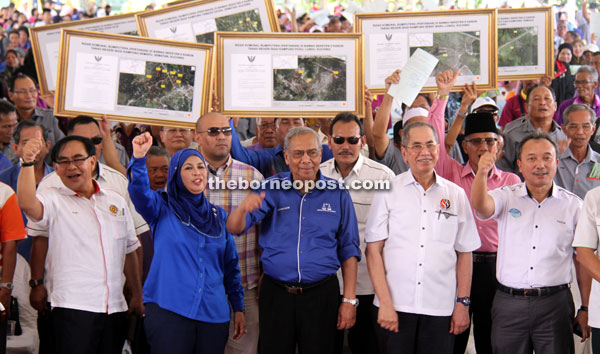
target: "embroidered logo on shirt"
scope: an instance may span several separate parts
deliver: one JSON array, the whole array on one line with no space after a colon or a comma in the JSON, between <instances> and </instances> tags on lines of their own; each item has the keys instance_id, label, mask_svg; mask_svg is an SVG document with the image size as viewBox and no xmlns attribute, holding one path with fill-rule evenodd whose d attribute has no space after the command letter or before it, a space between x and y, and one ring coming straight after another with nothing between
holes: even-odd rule
<instances>
[{"instance_id":1,"label":"embroidered logo on shirt","mask_svg":"<svg viewBox=\"0 0 600 354\"><path fill-rule=\"evenodd\" d=\"M332 211L331 205L328 203L323 203L322 207L319 209L316 210L319 211L335 213L337 211L333 210Z\"/></svg>"},{"instance_id":2,"label":"embroidered logo on shirt","mask_svg":"<svg viewBox=\"0 0 600 354\"><path fill-rule=\"evenodd\" d=\"M444 210L448 210L450 208L451 204L450 200L448 199L441 199L440 204L441 208Z\"/></svg>"},{"instance_id":3,"label":"embroidered logo on shirt","mask_svg":"<svg viewBox=\"0 0 600 354\"><path fill-rule=\"evenodd\" d=\"M111 205L109 206L109 210L113 215L117 215L118 211L118 210L117 206L113 205Z\"/></svg>"},{"instance_id":4,"label":"embroidered logo on shirt","mask_svg":"<svg viewBox=\"0 0 600 354\"><path fill-rule=\"evenodd\" d=\"M521 216L522 215L521 211L515 208L511 208L508 212L509 212L509 214L515 218L517 218Z\"/></svg>"}]
</instances>

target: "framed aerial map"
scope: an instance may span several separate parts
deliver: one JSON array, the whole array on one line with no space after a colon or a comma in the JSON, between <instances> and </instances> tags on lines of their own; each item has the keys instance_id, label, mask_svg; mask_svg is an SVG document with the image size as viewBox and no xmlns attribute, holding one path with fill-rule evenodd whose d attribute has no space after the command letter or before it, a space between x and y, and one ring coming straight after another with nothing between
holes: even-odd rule
<instances>
[{"instance_id":1,"label":"framed aerial map","mask_svg":"<svg viewBox=\"0 0 600 354\"><path fill-rule=\"evenodd\" d=\"M332 117L342 111L352 112L358 116L364 116L362 61L362 35L358 34L321 33L317 34L295 33L227 33L217 32L217 90L221 106L221 111L224 115L250 117Z\"/></svg>"},{"instance_id":2,"label":"framed aerial map","mask_svg":"<svg viewBox=\"0 0 600 354\"><path fill-rule=\"evenodd\" d=\"M136 14L140 34L145 37L201 43L214 44L214 33L218 31L225 32L279 32L279 25L275 15L272 0L198 0L200 1L187 2L152 11Z\"/></svg>"},{"instance_id":3,"label":"framed aerial map","mask_svg":"<svg viewBox=\"0 0 600 354\"><path fill-rule=\"evenodd\" d=\"M135 13L128 13L130 14L117 15L78 21L64 22L42 26L32 27L30 29L32 48L41 91L42 95L47 95L56 90L57 73L61 28L100 32L138 36L137 24L135 18Z\"/></svg>"},{"instance_id":4,"label":"framed aerial map","mask_svg":"<svg viewBox=\"0 0 600 354\"><path fill-rule=\"evenodd\" d=\"M61 43L55 112L57 116L76 116L82 114L99 117L105 113L110 120L139 123L193 128L197 119L209 110L210 98L211 68L213 46L205 44L187 43L75 30L63 30Z\"/></svg>"},{"instance_id":5,"label":"framed aerial map","mask_svg":"<svg viewBox=\"0 0 600 354\"><path fill-rule=\"evenodd\" d=\"M465 83L475 82L480 89L491 89L496 87L497 62L496 57L496 9L479 9L475 10L463 10L416 12L362 14L355 14L355 32L364 34L365 46L365 83L373 93L385 93L385 78L404 66L412 54L419 48L436 57L439 61L421 92L432 92L436 91L435 76L439 73L451 68L460 71L456 84L452 90L460 91Z\"/></svg>"},{"instance_id":6,"label":"framed aerial map","mask_svg":"<svg viewBox=\"0 0 600 354\"><path fill-rule=\"evenodd\" d=\"M498 80L537 79L544 75L553 76L554 48L553 35L554 37L552 7L534 8L498 9Z\"/></svg>"}]
</instances>

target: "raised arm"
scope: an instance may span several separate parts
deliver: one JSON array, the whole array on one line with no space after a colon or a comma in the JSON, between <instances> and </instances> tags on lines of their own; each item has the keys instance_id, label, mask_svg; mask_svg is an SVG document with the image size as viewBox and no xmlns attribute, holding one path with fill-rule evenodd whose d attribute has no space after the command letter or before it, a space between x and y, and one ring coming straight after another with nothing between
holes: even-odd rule
<instances>
[{"instance_id":1,"label":"raised arm","mask_svg":"<svg viewBox=\"0 0 600 354\"><path fill-rule=\"evenodd\" d=\"M43 205L37 197L36 194L36 182L34 168L35 161L39 154L43 145L43 138L40 131L38 131L35 138L27 141L23 149L23 155L22 159L23 163L18 177L17 186L17 198L19 206L23 211L27 217L35 221L41 220L43 216Z\"/></svg>"},{"instance_id":2,"label":"raised arm","mask_svg":"<svg viewBox=\"0 0 600 354\"><path fill-rule=\"evenodd\" d=\"M458 113L455 118L445 138L445 143L446 151L449 153L452 147L456 141L459 134L462 128L464 120L468 111L469 106L477 97L476 83L475 85L474 81L471 85L465 84L462 94L461 104Z\"/></svg>"},{"instance_id":3,"label":"raised arm","mask_svg":"<svg viewBox=\"0 0 600 354\"><path fill-rule=\"evenodd\" d=\"M376 159L383 159L389 144L389 138L387 135L387 130L394 98L390 95L387 92L392 84L397 84L400 80L400 74L401 70L398 69L385 79L386 93L375 117L372 132L375 155Z\"/></svg>"},{"instance_id":4,"label":"raised arm","mask_svg":"<svg viewBox=\"0 0 600 354\"><path fill-rule=\"evenodd\" d=\"M492 170L495 162L495 156L488 152L485 152L480 158L478 166L478 170L472 185L471 202L472 208L482 217L486 219L491 217L495 212L495 206L494 199L489 195L487 187L487 180L489 172Z\"/></svg>"},{"instance_id":5,"label":"raised arm","mask_svg":"<svg viewBox=\"0 0 600 354\"><path fill-rule=\"evenodd\" d=\"M370 157L372 157L374 153L374 140L372 130L373 132L373 122L372 101L373 101L371 92L365 84L364 98L365 110L365 116L363 120L363 124L369 152Z\"/></svg>"},{"instance_id":6,"label":"raised arm","mask_svg":"<svg viewBox=\"0 0 600 354\"><path fill-rule=\"evenodd\" d=\"M148 177L146 165L146 155L152 144L152 136L147 131L146 133L137 136L132 140L133 152L133 157L127 170L127 177L129 181L128 190L131 200L134 205L136 210L148 223L152 223L158 216L161 196L156 192L151 190Z\"/></svg>"},{"instance_id":7,"label":"raised arm","mask_svg":"<svg viewBox=\"0 0 600 354\"><path fill-rule=\"evenodd\" d=\"M106 115L103 115L99 123L101 133L102 137L102 153L105 161L108 166L120 172L124 175L127 173L125 167L121 163L118 153L111 135L110 127L110 123L106 117Z\"/></svg>"}]
</instances>

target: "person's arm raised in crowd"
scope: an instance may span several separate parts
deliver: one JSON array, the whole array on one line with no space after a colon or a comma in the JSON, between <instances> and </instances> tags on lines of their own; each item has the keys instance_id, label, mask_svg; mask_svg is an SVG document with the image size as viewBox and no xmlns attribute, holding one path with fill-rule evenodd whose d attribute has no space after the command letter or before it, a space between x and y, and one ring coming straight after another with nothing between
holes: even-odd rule
<instances>
[{"instance_id":1,"label":"person's arm raised in crowd","mask_svg":"<svg viewBox=\"0 0 600 354\"><path fill-rule=\"evenodd\" d=\"M291 32L298 32L298 25L296 17L296 10L295 5L290 12L289 9L286 9L288 14L289 13L291 17L290 21L291 25Z\"/></svg>"},{"instance_id":2,"label":"person's arm raised in crowd","mask_svg":"<svg viewBox=\"0 0 600 354\"><path fill-rule=\"evenodd\" d=\"M461 104L458 113L446 135L445 140L446 151L449 153L457 138L461 131L463 125L464 119L467 114L469 105L478 97L477 93L476 84L473 82L471 85L465 84L461 101Z\"/></svg>"},{"instance_id":3,"label":"person's arm raised in crowd","mask_svg":"<svg viewBox=\"0 0 600 354\"><path fill-rule=\"evenodd\" d=\"M102 154L107 165L112 168L120 172L124 175L126 174L126 168L121 163L113 140L111 134L110 123L104 114L99 122L100 131L102 138ZM97 156L99 160L101 156Z\"/></svg>"},{"instance_id":4,"label":"person's arm raised in crowd","mask_svg":"<svg viewBox=\"0 0 600 354\"><path fill-rule=\"evenodd\" d=\"M447 153L449 153L452 146L451 144L449 148L444 144L445 138L444 136L445 132L445 125L444 114L449 94L457 79L458 78L459 70L454 71L449 69L436 76L437 96L429 112L428 120L435 122L434 128L435 126L439 139L440 137L439 143L443 145Z\"/></svg>"},{"instance_id":5,"label":"person's arm raised in crowd","mask_svg":"<svg viewBox=\"0 0 600 354\"><path fill-rule=\"evenodd\" d=\"M36 183L34 167L34 163L44 143L41 131L38 131L36 137L27 141L24 146L22 159L23 163L31 165L27 167L22 167L19 174L17 184L17 198L19 206L23 211L27 217L35 221L41 220L43 216L43 205L36 195Z\"/></svg>"},{"instance_id":6,"label":"person's arm raised in crowd","mask_svg":"<svg viewBox=\"0 0 600 354\"><path fill-rule=\"evenodd\" d=\"M582 14L584 18L587 22L589 25L590 21L590 16L588 6L588 0L582 0L581 2L582 10Z\"/></svg>"},{"instance_id":7,"label":"person's arm raised in crowd","mask_svg":"<svg viewBox=\"0 0 600 354\"><path fill-rule=\"evenodd\" d=\"M133 155L128 168L126 176L129 179L128 190L130 198L137 212L149 223L151 223L158 218L160 201L160 195L155 191L151 190L148 177L146 165L146 155L152 144L153 139L150 133L146 132L135 137L132 142L133 150Z\"/></svg>"},{"instance_id":8,"label":"person's arm raised in crowd","mask_svg":"<svg viewBox=\"0 0 600 354\"><path fill-rule=\"evenodd\" d=\"M478 170L473 182L471 196L471 206L478 215L485 219L490 218L495 212L495 204L494 200L490 195L487 188L487 180L489 172L491 171L495 163L495 156L489 152L485 152L480 158L478 166Z\"/></svg>"},{"instance_id":9,"label":"person's arm raised in crowd","mask_svg":"<svg viewBox=\"0 0 600 354\"><path fill-rule=\"evenodd\" d=\"M372 132L373 126L373 120L372 103L373 99L370 91L365 84L364 96L365 112L365 116L363 120L363 125L370 157L372 157L374 153L373 147L374 145L374 141Z\"/></svg>"},{"instance_id":10,"label":"person's arm raised in crowd","mask_svg":"<svg viewBox=\"0 0 600 354\"><path fill-rule=\"evenodd\" d=\"M375 157L378 159L383 159L389 144L390 140L387 134L388 126L393 102L394 98L387 93L391 85L399 83L401 70L398 69L385 79L386 92L379 108L376 114L372 130L372 135L373 145L375 152Z\"/></svg>"}]
</instances>

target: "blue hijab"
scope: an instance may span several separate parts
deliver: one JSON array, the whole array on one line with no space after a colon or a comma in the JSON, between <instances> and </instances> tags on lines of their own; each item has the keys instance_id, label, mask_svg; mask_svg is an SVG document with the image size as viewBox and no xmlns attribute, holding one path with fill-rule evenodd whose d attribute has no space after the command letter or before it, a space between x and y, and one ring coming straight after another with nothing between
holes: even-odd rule
<instances>
[{"instance_id":1,"label":"blue hijab","mask_svg":"<svg viewBox=\"0 0 600 354\"><path fill-rule=\"evenodd\" d=\"M222 221L219 216L217 208L209 202L204 193L196 194L189 192L182 182L180 171L185 161L191 156L198 156L205 163L203 156L196 149L184 149L176 152L172 157L170 162L167 186L168 204L181 221L186 225L190 225L199 232L209 237L220 237L222 230Z\"/></svg>"}]
</instances>

